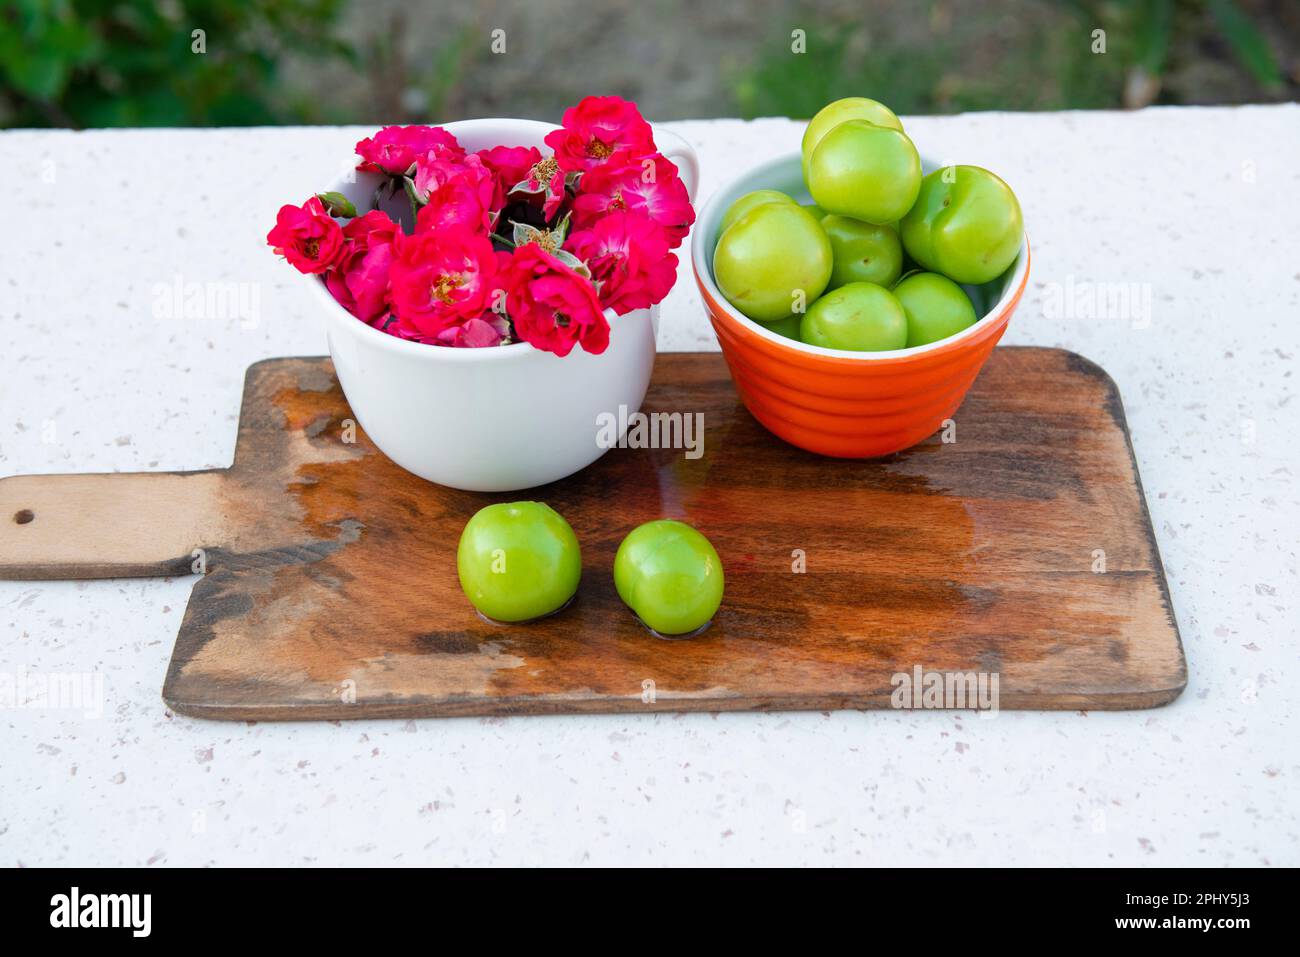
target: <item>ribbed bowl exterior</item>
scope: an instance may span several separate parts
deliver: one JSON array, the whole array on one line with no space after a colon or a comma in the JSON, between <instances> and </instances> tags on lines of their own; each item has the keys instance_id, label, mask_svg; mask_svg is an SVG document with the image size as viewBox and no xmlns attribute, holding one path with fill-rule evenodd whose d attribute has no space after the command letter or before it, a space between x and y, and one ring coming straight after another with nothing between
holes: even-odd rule
<instances>
[{"instance_id":1,"label":"ribbed bowl exterior","mask_svg":"<svg viewBox=\"0 0 1300 957\"><path fill-rule=\"evenodd\" d=\"M895 357L882 356L868 360L816 354L763 337L734 316L725 302L719 302L703 282L697 282L739 396L751 413L773 434L803 449L828 456L862 458L882 456L908 448L934 433L955 413L992 350L1004 332L1024 288L1023 280L1013 298L1003 304L997 316L970 335L925 352Z\"/></svg>"},{"instance_id":2,"label":"ribbed bowl exterior","mask_svg":"<svg viewBox=\"0 0 1300 957\"><path fill-rule=\"evenodd\" d=\"M1015 311L1028 281L1030 252L1027 239L1015 263L1003 280L992 309L972 326L947 340L919 348L880 353L849 353L818 349L775 334L740 314L723 299L712 278L711 265L723 213L736 198L754 189L774 188L807 203L798 153L758 165L717 190L701 212L692 235L692 265L702 298L739 395L753 416L775 435L796 446L823 455L850 458L880 457L908 448L936 432L956 412ZM923 157L924 169L938 168Z\"/></svg>"}]
</instances>

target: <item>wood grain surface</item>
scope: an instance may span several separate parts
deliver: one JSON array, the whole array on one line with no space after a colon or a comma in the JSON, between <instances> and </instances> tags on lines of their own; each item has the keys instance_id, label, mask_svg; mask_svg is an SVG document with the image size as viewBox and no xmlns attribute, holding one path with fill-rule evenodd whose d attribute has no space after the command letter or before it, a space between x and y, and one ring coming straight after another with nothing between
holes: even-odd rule
<instances>
[{"instance_id":1,"label":"wood grain surface","mask_svg":"<svg viewBox=\"0 0 1300 957\"><path fill-rule=\"evenodd\" d=\"M429 484L391 464L356 427L327 358L273 359L250 367L232 469L185 474L24 476L0 480L0 578L70 578L182 574L201 566L162 691L168 706L186 715L239 720L552 713L889 708L898 673L996 674L1000 708L1142 708L1172 701L1186 684L1186 666L1116 387L1100 367L1064 350L998 347L955 419L955 442L937 436L906 452L866 463L821 458L784 444L762 429L740 405L718 354L660 354L645 410L704 414L704 455L690 460L681 449L615 449L575 477L524 493L470 494ZM583 547L583 579L575 603L555 617L521 626L494 625L477 617L456 582L455 551L462 525L480 506L523 498L546 501L570 521ZM667 516L692 523L713 540L728 576L723 607L707 632L684 642L655 639L621 603L613 587L612 560L621 538L639 523Z\"/></svg>"}]
</instances>

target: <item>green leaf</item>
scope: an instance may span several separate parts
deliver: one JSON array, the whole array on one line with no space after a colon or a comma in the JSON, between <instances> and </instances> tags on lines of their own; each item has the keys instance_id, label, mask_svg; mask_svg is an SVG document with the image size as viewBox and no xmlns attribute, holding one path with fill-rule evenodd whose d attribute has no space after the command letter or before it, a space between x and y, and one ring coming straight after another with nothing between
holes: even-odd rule
<instances>
[{"instance_id":1,"label":"green leaf","mask_svg":"<svg viewBox=\"0 0 1300 957\"><path fill-rule=\"evenodd\" d=\"M334 191L316 194L332 217L341 218L355 218L358 214L354 205L344 194Z\"/></svg>"},{"instance_id":2,"label":"green leaf","mask_svg":"<svg viewBox=\"0 0 1300 957\"><path fill-rule=\"evenodd\" d=\"M566 212L561 221L551 228L551 233L557 245L562 245L568 236L571 220L571 212Z\"/></svg>"},{"instance_id":3,"label":"green leaf","mask_svg":"<svg viewBox=\"0 0 1300 957\"><path fill-rule=\"evenodd\" d=\"M68 74L68 64L53 54L42 51L24 51L24 54L9 61L6 71L10 81L20 92L37 100L48 101L56 99L62 93Z\"/></svg>"},{"instance_id":4,"label":"green leaf","mask_svg":"<svg viewBox=\"0 0 1300 957\"><path fill-rule=\"evenodd\" d=\"M411 204L413 214L417 214L421 208L428 204L428 197L421 195L410 175L401 177L402 185Z\"/></svg>"},{"instance_id":5,"label":"green leaf","mask_svg":"<svg viewBox=\"0 0 1300 957\"><path fill-rule=\"evenodd\" d=\"M557 249L552 255L574 272L589 280L591 279L591 273L586 264L572 253L563 249Z\"/></svg>"},{"instance_id":6,"label":"green leaf","mask_svg":"<svg viewBox=\"0 0 1300 957\"><path fill-rule=\"evenodd\" d=\"M540 184L538 189L532 189L530 179L526 178L515 185L508 191L508 196L512 196L516 194L535 195L542 193L546 191L546 184Z\"/></svg>"},{"instance_id":7,"label":"green leaf","mask_svg":"<svg viewBox=\"0 0 1300 957\"><path fill-rule=\"evenodd\" d=\"M1136 6L1135 43L1135 60L1151 75L1158 77L1164 72L1173 30L1173 0L1149 0Z\"/></svg>"},{"instance_id":8,"label":"green leaf","mask_svg":"<svg viewBox=\"0 0 1300 957\"><path fill-rule=\"evenodd\" d=\"M1272 88L1280 88L1283 82L1281 72L1265 36L1232 0L1210 0L1209 7L1224 36L1238 61L1261 85Z\"/></svg>"},{"instance_id":9,"label":"green leaf","mask_svg":"<svg viewBox=\"0 0 1300 957\"><path fill-rule=\"evenodd\" d=\"M539 242L543 236L542 232L529 224L516 222L512 220L513 228L512 240L516 247L526 245L532 242Z\"/></svg>"}]
</instances>

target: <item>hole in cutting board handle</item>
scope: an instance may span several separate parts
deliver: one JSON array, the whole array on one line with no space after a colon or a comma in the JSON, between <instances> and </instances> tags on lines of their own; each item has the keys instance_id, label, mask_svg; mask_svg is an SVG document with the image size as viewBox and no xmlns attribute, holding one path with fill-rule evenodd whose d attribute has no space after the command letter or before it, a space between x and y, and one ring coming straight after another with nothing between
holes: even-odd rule
<instances>
[{"instance_id":1,"label":"hole in cutting board handle","mask_svg":"<svg viewBox=\"0 0 1300 957\"><path fill-rule=\"evenodd\" d=\"M27 524L33 521L35 517L34 512L29 509L22 509L14 514L13 519L16 524L22 525Z\"/></svg>"}]
</instances>

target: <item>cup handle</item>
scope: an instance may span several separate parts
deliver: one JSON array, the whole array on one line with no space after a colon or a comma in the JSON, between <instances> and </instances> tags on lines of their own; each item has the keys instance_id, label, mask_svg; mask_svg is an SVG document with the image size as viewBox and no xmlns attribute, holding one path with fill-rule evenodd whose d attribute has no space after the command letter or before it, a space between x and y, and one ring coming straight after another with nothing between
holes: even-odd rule
<instances>
[{"instance_id":1,"label":"cup handle","mask_svg":"<svg viewBox=\"0 0 1300 957\"><path fill-rule=\"evenodd\" d=\"M691 202L695 202L699 180L699 163L697 154L691 145L682 137L658 125L653 125L653 136L656 144L663 155L677 166Z\"/></svg>"}]
</instances>

